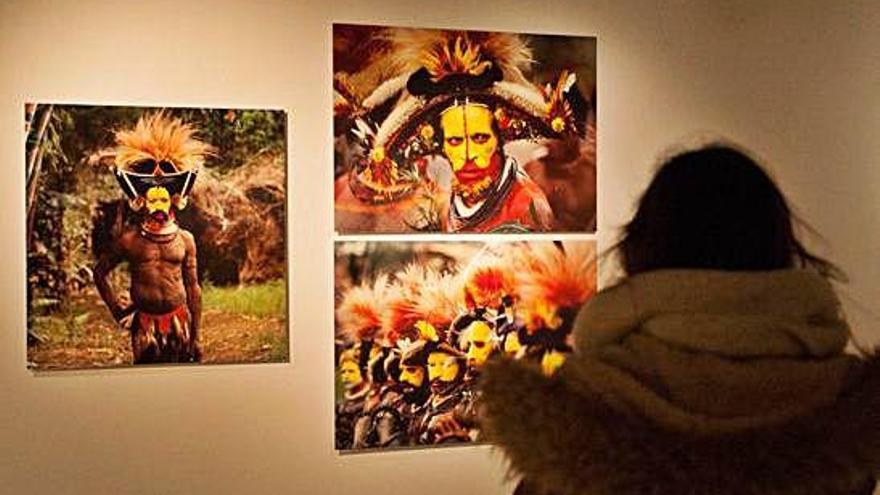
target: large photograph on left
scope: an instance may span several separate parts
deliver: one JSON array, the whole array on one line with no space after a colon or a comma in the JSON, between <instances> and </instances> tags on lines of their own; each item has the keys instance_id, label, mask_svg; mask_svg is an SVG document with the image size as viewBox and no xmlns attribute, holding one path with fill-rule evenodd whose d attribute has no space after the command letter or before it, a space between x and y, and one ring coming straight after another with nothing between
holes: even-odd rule
<instances>
[{"instance_id":1,"label":"large photograph on left","mask_svg":"<svg viewBox=\"0 0 880 495\"><path fill-rule=\"evenodd\" d=\"M134 107L28 103L24 107L27 282L27 366L35 370L106 368L145 364L288 362L289 356L286 203L287 179L287 112L280 110Z\"/></svg>"}]
</instances>

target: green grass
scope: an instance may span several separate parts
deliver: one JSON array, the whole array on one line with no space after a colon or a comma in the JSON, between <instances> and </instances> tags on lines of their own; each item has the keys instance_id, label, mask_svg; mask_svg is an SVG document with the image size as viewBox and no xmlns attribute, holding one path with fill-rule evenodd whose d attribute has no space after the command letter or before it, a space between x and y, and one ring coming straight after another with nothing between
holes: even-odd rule
<instances>
[{"instance_id":1,"label":"green grass","mask_svg":"<svg viewBox=\"0 0 880 495\"><path fill-rule=\"evenodd\" d=\"M84 326L90 318L89 308L81 304L68 301L66 304L62 304L58 310L50 314L33 314L29 320L32 332L41 337L57 342L72 342L82 337L84 330Z\"/></svg>"},{"instance_id":2,"label":"green grass","mask_svg":"<svg viewBox=\"0 0 880 495\"><path fill-rule=\"evenodd\" d=\"M203 288L203 308L208 309L216 309L259 317L286 317L286 285L284 280L276 280L265 284L257 285L230 287L219 287L207 285Z\"/></svg>"},{"instance_id":3,"label":"green grass","mask_svg":"<svg viewBox=\"0 0 880 495\"><path fill-rule=\"evenodd\" d=\"M265 345L270 347L268 362L287 362L289 358L289 353L288 338L287 334L264 334L259 337L260 341L261 347Z\"/></svg>"}]
</instances>

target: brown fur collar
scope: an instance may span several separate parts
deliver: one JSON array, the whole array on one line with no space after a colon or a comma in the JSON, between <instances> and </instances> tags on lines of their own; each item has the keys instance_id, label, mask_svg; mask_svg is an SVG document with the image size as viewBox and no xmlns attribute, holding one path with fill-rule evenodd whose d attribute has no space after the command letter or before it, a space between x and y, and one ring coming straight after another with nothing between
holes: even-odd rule
<instances>
[{"instance_id":1,"label":"brown fur collar","mask_svg":"<svg viewBox=\"0 0 880 495\"><path fill-rule=\"evenodd\" d=\"M590 387L582 381L559 376L546 378L537 367L522 361L499 360L486 364L482 379L482 401L483 429L488 438L504 450L512 470L557 495L595 494L688 494L737 495L750 494L775 495L790 494L809 495L854 493L880 471L880 358L872 357L854 366L848 386L835 401L785 422L748 429L712 433L696 430L676 430L661 426L632 408L622 407L603 392L603 387ZM597 383L606 380L599 366L591 380ZM576 358L586 363L592 358Z\"/></svg>"}]
</instances>

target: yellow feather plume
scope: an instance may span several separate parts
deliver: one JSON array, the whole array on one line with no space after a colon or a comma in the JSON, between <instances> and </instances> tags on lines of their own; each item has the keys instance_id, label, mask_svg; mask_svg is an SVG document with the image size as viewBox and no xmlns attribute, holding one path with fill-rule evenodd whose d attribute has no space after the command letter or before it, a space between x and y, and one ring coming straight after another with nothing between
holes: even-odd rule
<instances>
[{"instance_id":1,"label":"yellow feather plume","mask_svg":"<svg viewBox=\"0 0 880 495\"><path fill-rule=\"evenodd\" d=\"M115 161L117 167L125 169L138 162L145 160L168 161L174 164L180 171L196 169L202 165L207 157L213 154L213 148L208 144L195 138L196 130L190 125L177 118L168 117L162 110L155 113L141 117L133 129L116 131L115 138L117 143Z\"/></svg>"},{"instance_id":2,"label":"yellow feather plume","mask_svg":"<svg viewBox=\"0 0 880 495\"><path fill-rule=\"evenodd\" d=\"M447 43L439 46L435 46L432 50L422 53L422 64L431 74L435 82L450 74L459 74L480 75L491 66L491 62L482 59L479 47L465 37L457 36L453 43Z\"/></svg>"}]
</instances>

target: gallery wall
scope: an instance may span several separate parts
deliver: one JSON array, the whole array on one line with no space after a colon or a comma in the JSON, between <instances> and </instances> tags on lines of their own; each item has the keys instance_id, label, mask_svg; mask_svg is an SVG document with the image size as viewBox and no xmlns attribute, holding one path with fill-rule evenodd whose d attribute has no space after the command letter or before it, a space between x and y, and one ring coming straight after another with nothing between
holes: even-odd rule
<instances>
[{"instance_id":1,"label":"gallery wall","mask_svg":"<svg viewBox=\"0 0 880 495\"><path fill-rule=\"evenodd\" d=\"M880 343L880 262L880 195L874 194L880 183L880 61L880 10L873 2L651 1L325 1L243 2L6 1L0 4L0 159L6 176L0 183L0 290L4 296L0 320L0 493L259 493L508 494L503 459L488 446L341 455L333 451L333 244L330 32L332 21L598 36L599 244L607 248L617 227L625 222L658 157L675 146L722 136L753 149L783 186L796 210L825 240L810 238L809 246L838 263L851 279L841 290L858 342ZM283 108L289 110L289 191L291 282L291 364L132 369L33 374L25 368L24 141L22 114L24 101L162 106ZM605 264L600 275L609 280L615 267Z\"/></svg>"}]
</instances>

